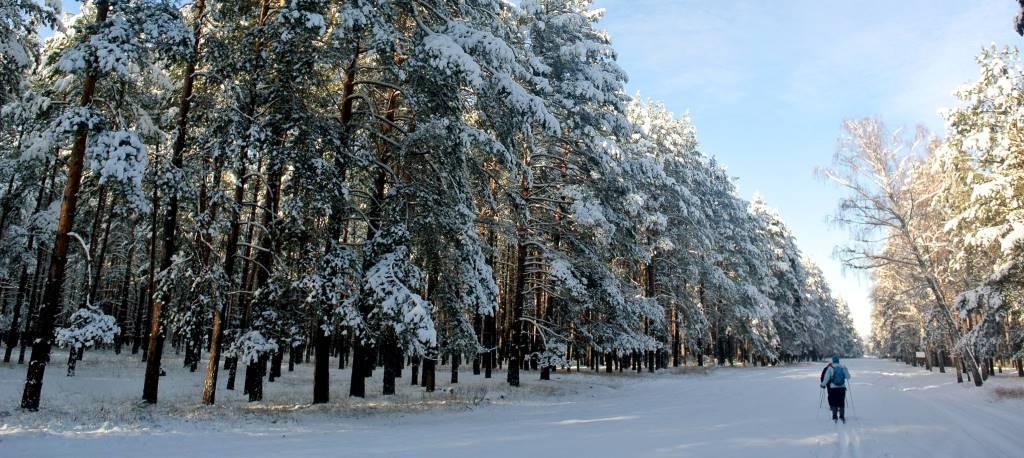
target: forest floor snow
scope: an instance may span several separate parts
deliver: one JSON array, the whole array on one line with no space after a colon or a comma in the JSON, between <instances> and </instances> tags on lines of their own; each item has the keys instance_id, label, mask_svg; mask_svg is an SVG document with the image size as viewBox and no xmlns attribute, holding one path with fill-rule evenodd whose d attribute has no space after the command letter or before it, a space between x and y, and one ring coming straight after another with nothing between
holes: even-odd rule
<instances>
[{"instance_id":1,"label":"forest floor snow","mask_svg":"<svg viewBox=\"0 0 1024 458\"><path fill-rule=\"evenodd\" d=\"M675 369L654 374L556 372L552 381L538 381L536 372L523 372L523 387L509 389L500 370L489 380L463 370L458 385L450 385L448 371L437 372L438 391L430 394L410 385L407 370L396 396L380 396L380 370L368 385L367 399L347 398L348 371L332 369L331 403L310 406L312 365L303 364L274 383L265 383L265 402L247 403L240 391L225 391L226 373L220 377L217 406L207 407L198 403L203 375L182 368L180 357L167 357L167 376L161 378L159 404L150 407L139 402L144 366L135 355L88 351L74 378L64 376L66 352L59 352L47 370L40 412L24 412L17 408L25 372L23 365L0 364L0 457L94 456L444 456L690 456L901 456L1019 456L1018 436L1024 429L1024 399L1002 399L995 391L1020 390L1024 382L1011 370L990 379L983 389L956 383L952 373L941 374L887 360L863 359L846 361L852 374L847 424L833 425L825 408L818 409L820 363L768 368Z\"/></svg>"}]
</instances>

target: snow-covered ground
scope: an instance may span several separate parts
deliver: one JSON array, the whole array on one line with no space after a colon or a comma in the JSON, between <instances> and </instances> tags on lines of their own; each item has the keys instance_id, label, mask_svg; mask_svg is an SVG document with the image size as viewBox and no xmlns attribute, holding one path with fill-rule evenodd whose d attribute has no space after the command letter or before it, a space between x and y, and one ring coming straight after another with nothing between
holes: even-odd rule
<instances>
[{"instance_id":1,"label":"snow-covered ground","mask_svg":"<svg viewBox=\"0 0 1024 458\"><path fill-rule=\"evenodd\" d=\"M345 398L347 371L333 371L332 404L309 407L310 366L306 364L266 387L266 402L247 404L239 392L218 391L218 406L209 408L198 405L201 376L168 364L169 375L162 380L161 401L156 407L138 405L143 366L129 355L117 356L95 352L87 355L74 378L63 377L63 354L49 367L40 413L24 413L17 408L24 366L0 365L0 456L417 456L555 456L899 456L1021 456L1018 440L1024 428L1023 400L997 398L995 387L1024 388L1024 381L1008 370L980 389L956 384L951 374L932 373L888 360L863 359L846 362L853 375L848 425L833 425L824 409L819 409L818 364L773 368L719 368L706 373L690 369L684 373L624 374L555 373L553 382L537 382L535 373L524 373L525 386L515 391L503 386L503 372L488 381L463 371L460 386L450 391L446 373L438 372L440 392L428 394L402 384L399 395L385 399L376 394L363 401ZM368 388L379 394L378 384Z\"/></svg>"}]
</instances>

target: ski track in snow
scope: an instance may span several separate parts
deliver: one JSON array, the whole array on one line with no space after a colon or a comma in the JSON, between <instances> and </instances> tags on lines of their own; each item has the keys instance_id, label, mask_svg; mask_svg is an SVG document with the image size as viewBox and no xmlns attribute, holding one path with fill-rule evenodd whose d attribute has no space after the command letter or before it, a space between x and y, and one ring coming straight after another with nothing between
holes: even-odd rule
<instances>
[{"instance_id":1,"label":"ski track in snow","mask_svg":"<svg viewBox=\"0 0 1024 458\"><path fill-rule=\"evenodd\" d=\"M1014 371L996 376L983 389L956 383L952 374L932 373L889 360L863 359L846 361L851 373L846 424L832 424L825 402L819 411L818 363L774 368L717 368L709 374L599 375L557 372L553 382L526 381L532 395L500 400L488 395L492 403L471 408L391 413L348 412L344 409L304 410L293 402L275 404L274 396L309 388L308 373L299 370L270 385L263 416L245 416L241 393L221 391L217 400L225 399L212 416L195 415L196 407L151 414L132 400L141 388L141 375L125 369L91 367L88 356L75 379L64 378L59 365L51 365L44 388L43 410L34 415L16 409L24 366L0 365L0 457L105 456L379 456L442 457L471 456L694 456L845 457L1020 456L1014 441L1024 429L1021 400L997 400L991 393L993 386L1024 386ZM177 369L168 377L161 403L195 403L202 375ZM88 425L89 408L132 411L134 422ZM333 375L332 402L339 402L348 377ZM544 382L580 388L558 395L544 396ZM47 402L92 403L78 415L68 415L76 408L65 405L47 411ZM505 374L499 371L491 381L478 383L492 390L500 389ZM478 376L462 373L463 386L473 386ZM535 372L525 372L524 378L536 378Z\"/></svg>"}]
</instances>

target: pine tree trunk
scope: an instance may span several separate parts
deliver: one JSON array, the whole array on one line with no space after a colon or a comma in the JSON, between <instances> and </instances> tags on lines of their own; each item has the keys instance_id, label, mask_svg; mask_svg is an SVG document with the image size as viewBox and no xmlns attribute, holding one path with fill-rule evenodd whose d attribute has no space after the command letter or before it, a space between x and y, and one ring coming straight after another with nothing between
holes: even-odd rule
<instances>
[{"instance_id":1,"label":"pine tree trunk","mask_svg":"<svg viewBox=\"0 0 1024 458\"><path fill-rule=\"evenodd\" d=\"M144 304L147 303L146 298L150 289L147 285L147 287L138 287L138 297L135 302L134 324L133 327L134 333L132 347L132 354L137 355L141 346L142 338L142 321Z\"/></svg>"},{"instance_id":2,"label":"pine tree trunk","mask_svg":"<svg viewBox=\"0 0 1024 458\"><path fill-rule=\"evenodd\" d=\"M154 186L152 202L153 207L151 217L149 254L148 277L146 302L139 305L139 315L145 310L146 314L145 323L151 323L151 306L156 289L155 278L157 254L158 238L159 198L158 191L159 187ZM149 332L147 327L144 328L140 322L136 332L140 334L140 338L137 340L136 345L140 345L144 331L144 336L148 342ZM143 361L147 361L148 354L149 350L147 345L143 350ZM159 168L158 163L153 166Z\"/></svg>"},{"instance_id":3,"label":"pine tree trunk","mask_svg":"<svg viewBox=\"0 0 1024 458\"><path fill-rule=\"evenodd\" d=\"M7 189L2 199L2 204L0 204L0 243L6 234L7 220L13 206L15 192L14 189L16 173L11 173L9 180L7 184ZM20 148L20 139L18 142ZM0 302L4 303L7 301L0 301ZM4 106L1 103L0 106Z\"/></svg>"},{"instance_id":4,"label":"pine tree trunk","mask_svg":"<svg viewBox=\"0 0 1024 458\"><path fill-rule=\"evenodd\" d=\"M253 283L250 289L254 294L268 284L277 252L276 233L274 226L280 202L282 172L280 164L268 163L269 172L261 219L261 226L268 229L263 235L261 244L262 248L256 255L256 265L253 269ZM266 372L265 368L268 356L263 354L254 369L253 364L247 364L245 380L245 388L251 402L262 400L263 391L262 378ZM251 300L247 304L244 320L246 330L252 323Z\"/></svg>"},{"instance_id":5,"label":"pine tree trunk","mask_svg":"<svg viewBox=\"0 0 1024 458\"><path fill-rule=\"evenodd\" d=\"M394 359L395 346L394 343L395 336L388 333L381 343L381 350L383 354L383 363L384 367L383 374L383 386L382 395L394 395L396 391L396 384L397 368Z\"/></svg>"},{"instance_id":6,"label":"pine tree trunk","mask_svg":"<svg viewBox=\"0 0 1024 458\"><path fill-rule=\"evenodd\" d=\"M671 310L672 333L672 363L673 367L680 367L681 348L678 312L677 306L673 303Z\"/></svg>"},{"instance_id":7,"label":"pine tree trunk","mask_svg":"<svg viewBox=\"0 0 1024 458\"><path fill-rule=\"evenodd\" d=\"M418 378L420 366L420 357L416 356L417 357L413 357L411 367L411 385L414 386L419 385Z\"/></svg>"},{"instance_id":8,"label":"pine tree trunk","mask_svg":"<svg viewBox=\"0 0 1024 458\"><path fill-rule=\"evenodd\" d=\"M398 378L402 378L405 365L405 356L403 351L396 345L396 350L392 356L395 369L396 377Z\"/></svg>"},{"instance_id":9,"label":"pine tree trunk","mask_svg":"<svg viewBox=\"0 0 1024 458\"><path fill-rule=\"evenodd\" d=\"M484 376L488 379L492 377L492 373L497 357L497 348L496 336L497 336L495 312L490 315L484 317L484 345L486 349L484 356Z\"/></svg>"},{"instance_id":10,"label":"pine tree trunk","mask_svg":"<svg viewBox=\"0 0 1024 458\"><path fill-rule=\"evenodd\" d=\"M78 355L77 348L72 345L70 349L69 355L67 363L67 369L66 376L71 377L75 376L76 363L78 360Z\"/></svg>"},{"instance_id":11,"label":"pine tree trunk","mask_svg":"<svg viewBox=\"0 0 1024 458\"><path fill-rule=\"evenodd\" d=\"M512 309L511 338L511 346L509 353L509 361L507 373L507 381L510 386L520 386L520 370L527 344L527 337L522 320L523 316L523 310L526 300L526 268L527 252L525 228L520 228L518 235L517 257L515 275L515 295Z\"/></svg>"},{"instance_id":12,"label":"pine tree trunk","mask_svg":"<svg viewBox=\"0 0 1024 458\"><path fill-rule=\"evenodd\" d=\"M284 353L280 350L273 353L271 360L270 376L274 379L282 377L282 365Z\"/></svg>"},{"instance_id":13,"label":"pine tree trunk","mask_svg":"<svg viewBox=\"0 0 1024 458\"><path fill-rule=\"evenodd\" d=\"M108 245L109 238L113 216L113 206L111 205L107 212L106 220L104 226L103 232L100 241L99 251L96 257L95 264L89 297L94 303L97 299L97 295L99 290L99 286L103 278L103 271Z\"/></svg>"},{"instance_id":14,"label":"pine tree trunk","mask_svg":"<svg viewBox=\"0 0 1024 458\"><path fill-rule=\"evenodd\" d=\"M252 268L253 262L253 247L256 243L255 226L258 205L250 205L250 213L246 221L248 226L244 240L247 244L244 251L240 280L240 290L245 293L246 297L240 297L240 301L237 305L241 312L240 331L245 332L248 328L251 312L251 295L254 291L253 286L255 282L254 273ZM232 370L229 374L229 386L233 387L239 361L236 357L232 357ZM253 184L251 196L251 202L258 202L260 194L258 185ZM256 171L264 170L262 158L257 163ZM243 380L243 394L248 394L248 387ZM244 202L239 205L245 206Z\"/></svg>"},{"instance_id":15,"label":"pine tree trunk","mask_svg":"<svg viewBox=\"0 0 1024 458\"><path fill-rule=\"evenodd\" d=\"M93 270L96 258L96 250L98 246L98 242L101 232L101 227L104 216L106 212L108 198L107 197L108 191L107 186L101 184L98 188L98 196L90 231L89 230L88 253L88 262L93 264L86 271L83 276L83 290L87 295L91 290L90 282L93 279L89 278L88 271Z\"/></svg>"},{"instance_id":16,"label":"pine tree trunk","mask_svg":"<svg viewBox=\"0 0 1024 458\"><path fill-rule=\"evenodd\" d=\"M33 334L34 340L21 403L22 408L31 411L38 410L45 368L48 361L54 337L55 320L61 305L61 292L65 278L69 241L69 234L73 229L79 191L81 184L88 133L86 127L80 127L75 134L75 139L67 163L67 177L57 227L54 249L49 268L41 306ZM94 69L88 73L83 83L79 106L86 107L91 105L98 77ZM94 3L96 12L94 23L98 25L106 22L110 5L108 0L98 0Z\"/></svg>"},{"instance_id":17,"label":"pine tree trunk","mask_svg":"<svg viewBox=\"0 0 1024 458\"><path fill-rule=\"evenodd\" d=\"M317 328L314 332L314 348L315 356L313 394L313 404L329 402L329 377L330 339L322 328L325 323L317 323ZM340 118L341 128L346 129L352 117L353 105L352 95L355 87L355 78L359 54L359 47L357 42L353 57L345 71L345 77L341 99L343 103ZM336 165L342 178L346 175L346 166L342 160L343 155L339 154L336 157ZM339 224L335 222L331 232L331 236L326 249L330 249L331 243L338 238ZM339 355L339 369L344 369L345 355ZM348 137L347 132L344 138Z\"/></svg>"},{"instance_id":18,"label":"pine tree trunk","mask_svg":"<svg viewBox=\"0 0 1024 458\"><path fill-rule=\"evenodd\" d=\"M46 243L42 241L37 245L35 262L27 300L28 306L24 328L25 332L20 339L18 364L24 364L26 351L29 342L34 341L33 326L39 311L39 305L42 299L41 295L42 279L44 274L45 262L48 252ZM37 206L40 210L52 202L57 191L56 178L58 165L55 161L51 168L50 183L47 187L45 202L44 206Z\"/></svg>"},{"instance_id":19,"label":"pine tree trunk","mask_svg":"<svg viewBox=\"0 0 1024 458\"><path fill-rule=\"evenodd\" d=\"M478 343L483 346L483 330L482 315L478 312L474 314L473 325L474 331L478 337ZM480 375L481 371L481 352L476 352L472 362L472 367L473 375Z\"/></svg>"},{"instance_id":20,"label":"pine tree trunk","mask_svg":"<svg viewBox=\"0 0 1024 458\"><path fill-rule=\"evenodd\" d=\"M368 370L368 350L364 345L360 338L356 337L353 347L353 354L352 358L349 396L354 397L365 397L365 374Z\"/></svg>"},{"instance_id":21,"label":"pine tree trunk","mask_svg":"<svg viewBox=\"0 0 1024 458\"><path fill-rule=\"evenodd\" d=\"M435 391L435 379L436 359L432 358L424 357L422 367L422 384L425 388L427 392L431 392Z\"/></svg>"},{"instance_id":22,"label":"pine tree trunk","mask_svg":"<svg viewBox=\"0 0 1024 458\"><path fill-rule=\"evenodd\" d=\"M350 353L351 341L351 333L346 329L341 337L340 353L338 359L339 363L338 365L338 369L341 370L345 369L348 364L349 357Z\"/></svg>"},{"instance_id":23,"label":"pine tree trunk","mask_svg":"<svg viewBox=\"0 0 1024 458\"><path fill-rule=\"evenodd\" d=\"M957 383L963 383L963 373L961 369L961 363L959 357L954 356L952 361L955 368Z\"/></svg>"},{"instance_id":24,"label":"pine tree trunk","mask_svg":"<svg viewBox=\"0 0 1024 458\"><path fill-rule=\"evenodd\" d=\"M459 383L458 371L460 366L461 360L461 354L453 354L451 358L451 383L455 384Z\"/></svg>"},{"instance_id":25,"label":"pine tree trunk","mask_svg":"<svg viewBox=\"0 0 1024 458\"><path fill-rule=\"evenodd\" d=\"M171 167L176 170L182 167L184 151L188 135L189 118L196 71L196 62L198 58L205 4L205 0L197 0L194 6L197 19L194 29L193 54L186 65L182 90L179 100L179 108L177 116L175 139L172 145ZM163 302L169 298L153 296L151 306L150 337L143 398L150 403L156 403L158 388L162 346L161 313ZM162 231L163 250L161 255L160 272L165 272L170 266L176 251L176 233L179 199L178 192L172 192L168 197L168 206L164 217Z\"/></svg>"},{"instance_id":26,"label":"pine tree trunk","mask_svg":"<svg viewBox=\"0 0 1024 458\"><path fill-rule=\"evenodd\" d=\"M381 166L374 176L372 193L373 197L371 206L367 216L367 227L366 240L372 240L381 228L383 203L386 198L388 175L386 170L390 162L390 152L387 146L378 147L377 159ZM350 389L350 396L365 397L365 377L370 377L377 357L372 341L363 341L364 337L357 334L353 348L353 359ZM399 94L396 90L390 90L386 100L385 117L390 120L394 120ZM369 317L374 305L360 299L358 306L360 314L365 318ZM387 352L396 350L389 345L379 350ZM391 129L389 124L382 129ZM350 67L354 69L355 60Z\"/></svg>"},{"instance_id":27,"label":"pine tree trunk","mask_svg":"<svg viewBox=\"0 0 1024 458\"><path fill-rule=\"evenodd\" d=\"M115 346L115 354L120 354L125 340L128 321L129 296L131 295L131 285L135 248L135 244L130 242L128 250L126 264L123 275L121 288L119 293L120 299L117 313L116 320L122 332L116 337Z\"/></svg>"},{"instance_id":28,"label":"pine tree trunk","mask_svg":"<svg viewBox=\"0 0 1024 458\"><path fill-rule=\"evenodd\" d=\"M229 288L235 288L235 272L238 244L241 233L241 214L245 196L245 185L246 169L245 164L246 154L243 149L239 158L239 166L235 173L234 201L227 239L224 244L224 263L223 272ZM211 340L204 386L202 403L208 405L215 404L216 389L219 367L219 361L222 349L227 310L233 300L229 297L224 304L215 307L211 333ZM231 357L224 362L229 371L229 376L226 389L233 390L236 373L237 358Z\"/></svg>"},{"instance_id":29,"label":"pine tree trunk","mask_svg":"<svg viewBox=\"0 0 1024 458\"><path fill-rule=\"evenodd\" d=\"M656 272L655 265L656 257L652 256L645 269L645 297L655 301L657 301L656 292ZM655 372L655 355L653 350L647 350L646 355L648 372L653 373ZM648 326L645 322L645 331L649 332Z\"/></svg>"},{"instance_id":30,"label":"pine tree trunk","mask_svg":"<svg viewBox=\"0 0 1024 458\"><path fill-rule=\"evenodd\" d=\"M214 315L210 337L210 346L206 374L204 380L203 388L202 403L206 405L213 405L215 402L215 397L223 335L224 319L224 308L227 304L219 304L215 306ZM229 275L225 278L232 278Z\"/></svg>"},{"instance_id":31,"label":"pine tree trunk","mask_svg":"<svg viewBox=\"0 0 1024 458\"><path fill-rule=\"evenodd\" d=\"M330 339L322 328L322 324L318 324L314 329L315 335L313 344L315 352L313 395L313 404L325 403L329 401L329 393ZM339 355L339 361L344 359Z\"/></svg>"},{"instance_id":32,"label":"pine tree trunk","mask_svg":"<svg viewBox=\"0 0 1024 458\"><path fill-rule=\"evenodd\" d=\"M3 363L10 363L13 348L17 345L19 337L19 323L23 301L28 280L28 271L26 263L22 263L18 284L14 307L12 313L11 325L6 338L6 348L4 354ZM29 237L29 247L28 251L31 252L33 237Z\"/></svg>"},{"instance_id":33,"label":"pine tree trunk","mask_svg":"<svg viewBox=\"0 0 1024 458\"><path fill-rule=\"evenodd\" d=\"M484 316L483 320L482 337L483 345L486 351L483 357L483 361L484 377L488 379L492 377L492 371L495 366L497 357L497 321L496 317L499 312L498 304L495 305L490 314ZM498 270L495 264L495 257L498 249L497 242L497 235L493 225L488 225L486 242L489 249L487 255L487 262L497 278ZM497 183L495 179L489 177L489 184L493 194L496 189ZM501 299L499 296L498 300L500 303Z\"/></svg>"}]
</instances>

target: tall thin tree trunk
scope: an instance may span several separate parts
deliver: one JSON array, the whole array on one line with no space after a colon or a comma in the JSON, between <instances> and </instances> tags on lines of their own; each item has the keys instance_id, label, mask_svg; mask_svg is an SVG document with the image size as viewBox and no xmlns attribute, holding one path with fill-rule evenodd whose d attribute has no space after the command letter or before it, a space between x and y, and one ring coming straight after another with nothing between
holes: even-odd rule
<instances>
[{"instance_id":1,"label":"tall thin tree trunk","mask_svg":"<svg viewBox=\"0 0 1024 458\"><path fill-rule=\"evenodd\" d=\"M19 329L18 329L21 311L28 280L28 271L26 263L22 263L14 307L13 309L11 325L8 332L6 342L6 348L4 354L3 362L9 364L13 350L17 344L19 337ZM33 239L31 235L28 243L30 252Z\"/></svg>"},{"instance_id":2,"label":"tall thin tree trunk","mask_svg":"<svg viewBox=\"0 0 1024 458\"><path fill-rule=\"evenodd\" d=\"M420 366L420 357L414 356L411 363L411 385L415 386L419 384L418 378Z\"/></svg>"},{"instance_id":3,"label":"tall thin tree trunk","mask_svg":"<svg viewBox=\"0 0 1024 458\"><path fill-rule=\"evenodd\" d=\"M103 277L103 271L113 216L113 205L108 210L106 220L100 241L99 252L97 253L93 275L93 279L89 296L92 301L96 301L100 283Z\"/></svg>"},{"instance_id":4,"label":"tall thin tree trunk","mask_svg":"<svg viewBox=\"0 0 1024 458\"><path fill-rule=\"evenodd\" d=\"M126 335L128 310L135 248L135 244L130 241L129 245L120 294L120 301L116 318L118 324L121 330L121 334L117 336L115 343L115 353L120 355Z\"/></svg>"},{"instance_id":5,"label":"tall thin tree trunk","mask_svg":"<svg viewBox=\"0 0 1024 458\"><path fill-rule=\"evenodd\" d=\"M473 322L473 328L476 335L478 344L483 345L482 315L478 312L474 313ZM481 371L481 352L474 353L472 364L472 371L474 375L480 375Z\"/></svg>"},{"instance_id":6,"label":"tall thin tree trunk","mask_svg":"<svg viewBox=\"0 0 1024 458\"><path fill-rule=\"evenodd\" d=\"M282 173L281 164L268 163L268 175L261 222L261 226L266 228L262 238L261 249L256 256L256 261L253 270L253 282L251 290L254 294L269 283L277 250L276 232L274 228L280 203ZM262 400L263 389L262 382L262 377L265 372L267 358L265 354L257 363L255 368L251 363L246 366L245 388L250 402ZM245 329L252 325L252 302L248 301L243 321Z\"/></svg>"},{"instance_id":7,"label":"tall thin tree trunk","mask_svg":"<svg viewBox=\"0 0 1024 458\"><path fill-rule=\"evenodd\" d=\"M145 337L148 337L148 330L144 327L143 322L148 322L149 303L155 290L155 278L157 241L158 237L159 201L158 187L154 185L152 196L152 209L150 217L150 237L148 251L147 282L145 288L140 288L140 298L136 306L135 317L135 339L133 343L132 354L137 354ZM148 348L143 348L142 360L146 362Z\"/></svg>"},{"instance_id":8,"label":"tall thin tree trunk","mask_svg":"<svg viewBox=\"0 0 1024 458\"><path fill-rule=\"evenodd\" d=\"M10 362L13 349L18 343L20 334L19 327L22 307L27 295L29 278L28 271L28 264L22 260L20 271L11 324L7 337L6 347L3 362L8 363ZM51 174L52 169L55 173L56 163L51 167L48 161L44 165L44 172L37 195L33 215L37 214L41 211L44 204L44 199L49 200L46 195L47 183ZM36 234L33 231L29 236L26 245L25 253L33 253ZM37 264L36 269L40 269Z\"/></svg>"},{"instance_id":9,"label":"tall thin tree trunk","mask_svg":"<svg viewBox=\"0 0 1024 458\"><path fill-rule=\"evenodd\" d=\"M96 250L99 244L103 219L106 213L108 188L104 185L100 185L98 189L98 194L96 207L89 235L88 252L88 263L91 265L83 272L82 285L82 290L86 295L80 306L84 306L86 302L90 302L96 300L92 294L94 287L92 283L93 279L89 275L90 271L95 271Z\"/></svg>"},{"instance_id":10,"label":"tall thin tree trunk","mask_svg":"<svg viewBox=\"0 0 1024 458\"><path fill-rule=\"evenodd\" d=\"M456 353L451 356L451 384L457 384L459 380L459 369L461 361L461 354Z\"/></svg>"},{"instance_id":11,"label":"tall thin tree trunk","mask_svg":"<svg viewBox=\"0 0 1024 458\"><path fill-rule=\"evenodd\" d=\"M203 386L202 403L206 405L214 405L216 398L216 392L225 322L226 309L232 300L229 295L223 303L215 305L210 338L209 353ZM234 204L227 240L225 242L225 255L223 272L227 280L229 289L234 286L234 276L235 260L240 232L240 214L244 198L246 170L245 165L246 154L243 147L238 158L239 163L235 178ZM205 10L205 0L197 0L194 6L196 13L196 21L194 41L197 51L200 41ZM190 62L191 73L187 71L186 85L194 81L195 65ZM214 179L216 184L220 182L220 169L218 165Z\"/></svg>"},{"instance_id":12,"label":"tall thin tree trunk","mask_svg":"<svg viewBox=\"0 0 1024 458\"><path fill-rule=\"evenodd\" d=\"M525 350L527 345L526 341L527 337L522 320L526 297L526 269L527 251L525 230L520 230L517 253L515 285L516 295L513 305L511 329L512 333L507 374L507 381L510 386L520 386L520 368L522 364Z\"/></svg>"},{"instance_id":13,"label":"tall thin tree trunk","mask_svg":"<svg viewBox=\"0 0 1024 458\"><path fill-rule=\"evenodd\" d=\"M244 204L245 192L245 180L247 169L244 164L246 154L243 149L239 158L239 166L236 172L236 183L234 197L235 203L228 238L225 244L225 265L224 269L225 275L229 282L230 287L235 288L234 272L236 264L235 260L238 248L238 243L241 236L241 214ZM226 389L230 390L234 389L238 363L237 356L231 356L225 364L229 371ZM210 387L209 405L213 403L214 398L212 392L215 388L215 382L218 368L214 367L212 374L208 365L207 380ZM240 291L245 291L245 267L243 272L239 287ZM223 338L223 326L227 312L222 313L221 325L218 334ZM245 240L249 241L252 237L252 225L251 223ZM253 199L254 203L258 197L257 187L253 185ZM250 213L250 220L254 220L255 206L253 206ZM229 297L226 307L230 310L233 300Z\"/></svg>"},{"instance_id":14,"label":"tall thin tree trunk","mask_svg":"<svg viewBox=\"0 0 1024 458\"><path fill-rule=\"evenodd\" d=\"M954 356L953 360L953 364L955 368L957 383L963 383L963 374L961 368L961 363L959 357Z\"/></svg>"},{"instance_id":15,"label":"tall thin tree trunk","mask_svg":"<svg viewBox=\"0 0 1024 458\"><path fill-rule=\"evenodd\" d=\"M679 367L680 365L681 350L680 335L678 313L677 305L674 302L671 307L672 344L672 363L673 367Z\"/></svg>"},{"instance_id":16,"label":"tall thin tree trunk","mask_svg":"<svg viewBox=\"0 0 1024 458\"><path fill-rule=\"evenodd\" d=\"M427 392L431 392L435 391L435 380L436 364L437 360L435 358L423 357L421 384L425 388Z\"/></svg>"},{"instance_id":17,"label":"tall thin tree trunk","mask_svg":"<svg viewBox=\"0 0 1024 458\"><path fill-rule=\"evenodd\" d=\"M75 138L67 164L67 178L58 221L53 255L51 260L39 315L35 323L34 341L20 407L30 411L38 410L45 368L49 358L54 336L55 319L61 305L61 292L65 278L69 240L69 234L73 229L78 197L82 178L85 151L88 138L88 130L82 126L76 131ZM93 70L87 74L83 84L79 106L86 107L91 105L98 78L97 72ZM94 3L96 12L94 23L98 25L106 22L110 6L109 0L98 0Z\"/></svg>"},{"instance_id":18,"label":"tall thin tree trunk","mask_svg":"<svg viewBox=\"0 0 1024 458\"><path fill-rule=\"evenodd\" d=\"M313 397L313 404L329 402L329 365L330 340L323 329L324 323L318 322L314 334L314 351L315 355ZM347 127L352 117L354 100L352 96L354 92L358 59L360 54L360 47L357 40L352 59L345 70L345 78L343 83L342 98L343 102L340 117L340 123L343 130L343 141L347 140L348 136ZM340 234L342 226L341 222L337 220L333 225L329 242L325 250L329 250ZM339 151L335 163L342 177L345 177L347 168ZM339 355L339 368L344 368L345 355Z\"/></svg>"},{"instance_id":19,"label":"tall thin tree trunk","mask_svg":"<svg viewBox=\"0 0 1024 458\"><path fill-rule=\"evenodd\" d=\"M5 193L2 197L2 204L0 204L0 241L2 241L6 233L7 219L13 207L15 191L14 189L16 173L11 173L7 186L7 189ZM20 150L20 139L18 142L19 146L14 150L16 151Z\"/></svg>"},{"instance_id":20,"label":"tall thin tree trunk","mask_svg":"<svg viewBox=\"0 0 1024 458\"><path fill-rule=\"evenodd\" d=\"M383 386L382 395L394 395L396 391L397 364L395 362L395 353L397 347L393 340L397 337L389 333L380 341L380 351L382 352L384 369L383 372Z\"/></svg>"},{"instance_id":21,"label":"tall thin tree trunk","mask_svg":"<svg viewBox=\"0 0 1024 458\"><path fill-rule=\"evenodd\" d=\"M171 162L172 169L181 169L183 162L183 154L187 143L190 112L196 72L196 62L198 58L205 4L205 0L197 0L194 6L196 14L196 24L194 28L193 54L186 65L182 90L179 100L179 110L177 114L175 137L172 147ZM161 323L161 312L163 304L168 298L155 295L152 299L150 332L143 398L150 403L156 403L159 379L162 342L163 337L160 331ZM171 264L177 248L175 242L179 201L178 192L172 192L168 197L168 206L164 216L162 232L163 246L160 263L160 272L165 273Z\"/></svg>"},{"instance_id":22,"label":"tall thin tree trunk","mask_svg":"<svg viewBox=\"0 0 1024 458\"><path fill-rule=\"evenodd\" d=\"M34 341L32 329L39 312L39 308L42 297L41 291L43 284L42 278L44 274L45 262L48 252L46 244L42 242L37 245L35 264L34 265L30 290L28 300L29 306L26 314L25 333L22 337L19 351L18 364L24 364L26 350L29 342ZM47 188L46 205L49 205L54 199L57 192L56 178L58 165L56 161L53 165L50 184Z\"/></svg>"},{"instance_id":23,"label":"tall thin tree trunk","mask_svg":"<svg viewBox=\"0 0 1024 458\"><path fill-rule=\"evenodd\" d=\"M492 378L492 373L497 357L497 322L496 317L499 313L498 304L494 304L495 306L490 313L483 317L482 342L486 351L483 357L484 378ZM496 231L491 223L487 228L487 244L489 248L487 259L488 264L497 278L498 270L494 260L498 249ZM497 183L495 179L491 178L489 179L492 195L496 190Z\"/></svg>"},{"instance_id":24,"label":"tall thin tree trunk","mask_svg":"<svg viewBox=\"0 0 1024 458\"><path fill-rule=\"evenodd\" d=\"M496 339L497 335L496 324L496 319L497 309L489 315L484 316L484 344L486 351L484 355L484 374L485 378L491 378L493 369L497 358Z\"/></svg>"}]
</instances>

